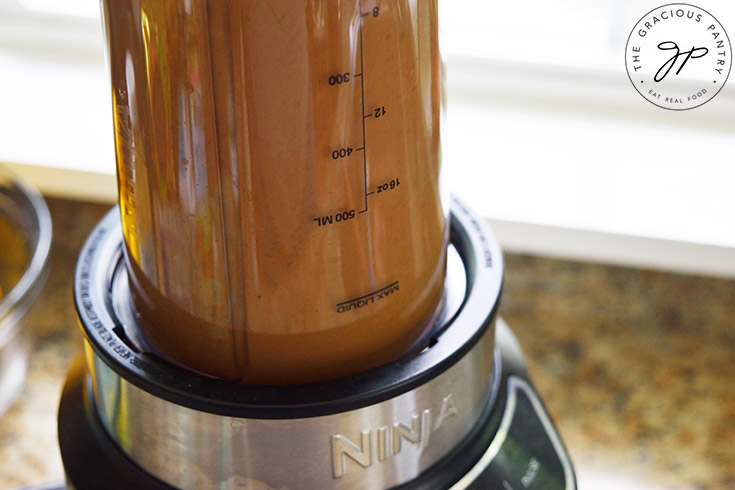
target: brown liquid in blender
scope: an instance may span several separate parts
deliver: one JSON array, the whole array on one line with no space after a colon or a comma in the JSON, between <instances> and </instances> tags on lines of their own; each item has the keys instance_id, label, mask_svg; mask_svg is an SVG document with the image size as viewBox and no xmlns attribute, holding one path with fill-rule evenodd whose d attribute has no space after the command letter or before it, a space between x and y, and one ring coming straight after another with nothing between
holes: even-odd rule
<instances>
[{"instance_id":1,"label":"brown liquid in blender","mask_svg":"<svg viewBox=\"0 0 735 490\"><path fill-rule=\"evenodd\" d=\"M399 358L436 319L442 302L448 234L447 198L440 186L441 77L436 0L102 0L111 72L120 205L132 299L144 339L162 356L207 375L253 383L293 384L333 379L374 368Z\"/></svg>"},{"instance_id":2,"label":"brown liquid in blender","mask_svg":"<svg viewBox=\"0 0 735 490\"><path fill-rule=\"evenodd\" d=\"M0 214L0 301L6 295L21 278L29 263L29 253L26 239L18 229L7 217Z\"/></svg>"}]
</instances>

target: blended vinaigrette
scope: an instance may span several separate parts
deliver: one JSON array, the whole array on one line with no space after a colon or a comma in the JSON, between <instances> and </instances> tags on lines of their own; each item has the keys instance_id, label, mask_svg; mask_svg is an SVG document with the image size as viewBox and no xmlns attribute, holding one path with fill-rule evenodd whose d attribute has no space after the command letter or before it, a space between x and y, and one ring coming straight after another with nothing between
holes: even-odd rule
<instances>
[{"instance_id":1,"label":"blended vinaigrette","mask_svg":"<svg viewBox=\"0 0 735 490\"><path fill-rule=\"evenodd\" d=\"M111 75L120 207L133 306L145 341L160 354L195 371L248 383L292 384L332 379L377 367L399 358L436 319L442 304L448 234L448 196L440 186L442 87L436 0L102 0Z\"/></svg>"},{"instance_id":2,"label":"blended vinaigrette","mask_svg":"<svg viewBox=\"0 0 735 490\"><path fill-rule=\"evenodd\" d=\"M0 301L6 295L20 279L25 271L29 264L30 258L27 241L25 237L14 223L5 216L0 213Z\"/></svg>"}]
</instances>

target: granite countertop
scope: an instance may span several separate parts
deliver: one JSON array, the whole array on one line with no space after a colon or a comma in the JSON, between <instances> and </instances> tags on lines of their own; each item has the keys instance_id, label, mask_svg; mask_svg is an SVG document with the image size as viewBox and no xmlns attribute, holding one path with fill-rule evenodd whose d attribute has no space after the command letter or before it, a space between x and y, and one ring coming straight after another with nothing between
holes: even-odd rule
<instances>
[{"instance_id":1,"label":"granite countertop","mask_svg":"<svg viewBox=\"0 0 735 490\"><path fill-rule=\"evenodd\" d=\"M500 311L524 347L531 375L573 458L581 489L735 489L735 338L735 281L729 281L506 254L506 283ZM72 272L83 240L110 206L53 199L47 199L55 226L50 275L44 292L26 322L35 337L26 387L17 402L0 420L0 488L64 480L56 439L56 412L68 365L82 353L81 334L77 325L71 293Z\"/></svg>"}]
</instances>

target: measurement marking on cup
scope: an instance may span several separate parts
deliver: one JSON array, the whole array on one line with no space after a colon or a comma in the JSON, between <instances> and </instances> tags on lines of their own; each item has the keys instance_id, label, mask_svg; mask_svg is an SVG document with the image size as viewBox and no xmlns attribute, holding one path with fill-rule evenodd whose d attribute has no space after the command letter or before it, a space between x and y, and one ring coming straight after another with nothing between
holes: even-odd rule
<instances>
[{"instance_id":1,"label":"measurement marking on cup","mask_svg":"<svg viewBox=\"0 0 735 490\"><path fill-rule=\"evenodd\" d=\"M318 227L320 227L351 220L355 218L356 215L355 210L347 210L332 214L318 217L319 218L313 218L313 221L316 222Z\"/></svg>"},{"instance_id":2,"label":"measurement marking on cup","mask_svg":"<svg viewBox=\"0 0 735 490\"><path fill-rule=\"evenodd\" d=\"M342 313L356 309L362 308L369 305L386 298L393 293L399 291L399 281L396 281L382 288L362 296L338 303L337 304L337 313Z\"/></svg>"},{"instance_id":3,"label":"measurement marking on cup","mask_svg":"<svg viewBox=\"0 0 735 490\"><path fill-rule=\"evenodd\" d=\"M373 194L381 192L379 185L377 191L368 192L368 167L366 127L365 119L373 117L377 120L387 114L386 107L381 105L366 113L364 71L364 45L363 30L365 17L377 18L381 14L380 7L374 7L366 12L363 9L363 1L359 0L358 5L360 16L360 20L358 28L359 42L359 69L354 67L356 74L349 71L333 72L327 79L330 86L336 87L351 83L355 78L360 77L360 94L362 113L362 147L354 149L344 143L330 149L331 160L340 160L348 157L355 151L362 151L363 161L363 196L364 204L362 210L348 210L312 219L320 227L353 219L357 215L368 212L368 197Z\"/></svg>"},{"instance_id":4,"label":"measurement marking on cup","mask_svg":"<svg viewBox=\"0 0 735 490\"><path fill-rule=\"evenodd\" d=\"M360 46L360 68L361 98L362 114L365 115L364 76L361 76L364 74L363 25L363 19L365 16L362 7L362 0L360 0L358 4L359 10L361 14L359 30ZM368 211L367 180L367 167L366 130L365 117L362 117L362 124L363 171L364 183L364 209L359 212L361 214Z\"/></svg>"}]
</instances>

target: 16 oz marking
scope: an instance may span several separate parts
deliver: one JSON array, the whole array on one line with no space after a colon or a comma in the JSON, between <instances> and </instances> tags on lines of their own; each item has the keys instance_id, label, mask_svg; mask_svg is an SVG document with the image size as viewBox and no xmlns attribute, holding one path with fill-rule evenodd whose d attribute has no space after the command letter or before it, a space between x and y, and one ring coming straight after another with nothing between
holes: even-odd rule
<instances>
[{"instance_id":1,"label":"16 oz marking","mask_svg":"<svg viewBox=\"0 0 735 490\"><path fill-rule=\"evenodd\" d=\"M386 192L393 189L397 188L400 184L400 182L398 178L397 178L390 181L377 186L376 193Z\"/></svg>"}]
</instances>

